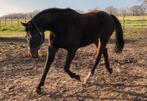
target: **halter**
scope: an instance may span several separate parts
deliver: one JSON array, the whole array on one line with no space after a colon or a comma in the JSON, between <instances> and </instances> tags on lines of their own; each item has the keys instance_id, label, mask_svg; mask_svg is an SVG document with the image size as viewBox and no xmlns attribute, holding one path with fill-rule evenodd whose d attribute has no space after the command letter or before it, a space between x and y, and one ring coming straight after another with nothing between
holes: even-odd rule
<instances>
[{"instance_id":1,"label":"halter","mask_svg":"<svg viewBox=\"0 0 147 101\"><path fill-rule=\"evenodd\" d=\"M34 50L33 51L40 49L40 46L44 41L44 37L42 32L34 21L31 21L35 28L39 33L41 37L41 39L40 44L37 48L32 48L30 49L30 47L28 47L29 50Z\"/></svg>"}]
</instances>

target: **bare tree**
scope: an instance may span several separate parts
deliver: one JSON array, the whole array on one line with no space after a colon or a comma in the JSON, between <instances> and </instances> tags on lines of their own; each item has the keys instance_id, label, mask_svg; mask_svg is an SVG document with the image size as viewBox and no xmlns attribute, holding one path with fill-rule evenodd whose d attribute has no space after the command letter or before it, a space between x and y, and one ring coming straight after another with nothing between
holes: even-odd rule
<instances>
[{"instance_id":1,"label":"bare tree","mask_svg":"<svg viewBox=\"0 0 147 101\"><path fill-rule=\"evenodd\" d=\"M117 8L112 7L114 6L110 6L105 9L105 10L107 13L117 15L118 13L118 12Z\"/></svg>"},{"instance_id":2,"label":"bare tree","mask_svg":"<svg viewBox=\"0 0 147 101\"><path fill-rule=\"evenodd\" d=\"M130 8L130 9L132 13L133 16L143 16L145 11L142 7L143 6L137 5L135 5Z\"/></svg>"},{"instance_id":3,"label":"bare tree","mask_svg":"<svg viewBox=\"0 0 147 101\"><path fill-rule=\"evenodd\" d=\"M38 12L39 14L39 10L34 10L33 12L27 13L14 13L5 15L0 18L7 18L5 19L11 18L9 19L22 18L31 18L37 14Z\"/></svg>"},{"instance_id":4,"label":"bare tree","mask_svg":"<svg viewBox=\"0 0 147 101\"><path fill-rule=\"evenodd\" d=\"M127 9L123 9L125 8L119 10L119 15L124 16L128 15L127 14Z\"/></svg>"},{"instance_id":5,"label":"bare tree","mask_svg":"<svg viewBox=\"0 0 147 101\"><path fill-rule=\"evenodd\" d=\"M145 10L143 11L147 13L147 0L144 0L141 5L143 10Z\"/></svg>"}]
</instances>

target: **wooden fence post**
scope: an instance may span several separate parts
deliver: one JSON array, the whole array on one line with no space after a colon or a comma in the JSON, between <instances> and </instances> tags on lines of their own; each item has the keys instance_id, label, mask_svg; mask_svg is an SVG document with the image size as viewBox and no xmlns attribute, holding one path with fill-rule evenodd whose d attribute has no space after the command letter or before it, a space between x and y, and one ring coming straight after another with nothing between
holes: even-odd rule
<instances>
[{"instance_id":1,"label":"wooden fence post","mask_svg":"<svg viewBox=\"0 0 147 101\"><path fill-rule=\"evenodd\" d=\"M12 20L12 18L10 18L11 22L11 27L13 25Z\"/></svg>"},{"instance_id":2,"label":"wooden fence post","mask_svg":"<svg viewBox=\"0 0 147 101\"><path fill-rule=\"evenodd\" d=\"M5 27L6 25L6 19L7 21L6 17L4 21L5 23Z\"/></svg>"},{"instance_id":3,"label":"wooden fence post","mask_svg":"<svg viewBox=\"0 0 147 101\"><path fill-rule=\"evenodd\" d=\"M27 21L26 16L25 18L25 24Z\"/></svg>"},{"instance_id":4,"label":"wooden fence post","mask_svg":"<svg viewBox=\"0 0 147 101\"><path fill-rule=\"evenodd\" d=\"M1 18L0 20L0 29L1 27Z\"/></svg>"},{"instance_id":5,"label":"wooden fence post","mask_svg":"<svg viewBox=\"0 0 147 101\"><path fill-rule=\"evenodd\" d=\"M123 30L125 30L125 14L123 17Z\"/></svg>"},{"instance_id":6,"label":"wooden fence post","mask_svg":"<svg viewBox=\"0 0 147 101\"><path fill-rule=\"evenodd\" d=\"M17 18L17 25L19 25L19 18Z\"/></svg>"}]
</instances>

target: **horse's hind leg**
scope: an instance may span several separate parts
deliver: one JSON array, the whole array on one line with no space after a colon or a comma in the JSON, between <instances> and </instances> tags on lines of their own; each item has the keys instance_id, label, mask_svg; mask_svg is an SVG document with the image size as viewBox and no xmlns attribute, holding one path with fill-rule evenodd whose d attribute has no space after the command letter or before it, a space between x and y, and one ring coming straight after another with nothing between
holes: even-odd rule
<instances>
[{"instance_id":1,"label":"horse's hind leg","mask_svg":"<svg viewBox=\"0 0 147 101\"><path fill-rule=\"evenodd\" d=\"M84 83L86 83L90 76L93 75L96 68L101 58L101 56L105 47L105 45L103 43L102 45L99 38L98 43L98 51L96 60L94 65L91 70L87 76L84 81Z\"/></svg>"},{"instance_id":2,"label":"horse's hind leg","mask_svg":"<svg viewBox=\"0 0 147 101\"><path fill-rule=\"evenodd\" d=\"M106 68L111 75L112 72L112 68L110 68L109 60L108 59L108 55L107 48L104 48L103 54L105 62ZM95 43L97 50L97 55L99 52L100 44L99 46L100 42L97 40Z\"/></svg>"},{"instance_id":3,"label":"horse's hind leg","mask_svg":"<svg viewBox=\"0 0 147 101\"><path fill-rule=\"evenodd\" d=\"M105 60L105 64L107 69L110 74L112 73L112 68L110 68L109 60L108 59L108 55L107 48L105 48L103 52L104 60Z\"/></svg>"},{"instance_id":4,"label":"horse's hind leg","mask_svg":"<svg viewBox=\"0 0 147 101\"><path fill-rule=\"evenodd\" d=\"M95 44L96 48L96 52L98 55L99 49L99 45L100 47L99 42L97 39L94 44Z\"/></svg>"},{"instance_id":5,"label":"horse's hind leg","mask_svg":"<svg viewBox=\"0 0 147 101\"><path fill-rule=\"evenodd\" d=\"M37 87L36 92L39 93L41 92L41 86L43 86L44 85L45 79L49 70L50 66L54 59L55 55L56 51L57 53L58 48L53 46L49 46L48 51L48 55L45 68L41 79L40 82Z\"/></svg>"},{"instance_id":6,"label":"horse's hind leg","mask_svg":"<svg viewBox=\"0 0 147 101\"><path fill-rule=\"evenodd\" d=\"M66 71L71 78L76 78L74 79L80 80L80 76L75 74L76 73L71 72L70 69L70 65L75 55L76 49L71 49L73 50L68 50L68 52L66 60L65 67L64 66L65 73Z\"/></svg>"}]
</instances>

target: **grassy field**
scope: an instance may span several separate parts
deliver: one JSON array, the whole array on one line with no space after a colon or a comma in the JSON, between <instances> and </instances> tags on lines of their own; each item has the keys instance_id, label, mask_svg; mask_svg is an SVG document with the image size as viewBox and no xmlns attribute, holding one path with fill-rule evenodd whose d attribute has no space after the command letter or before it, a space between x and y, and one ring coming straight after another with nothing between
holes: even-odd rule
<instances>
[{"instance_id":1,"label":"grassy field","mask_svg":"<svg viewBox=\"0 0 147 101\"><path fill-rule=\"evenodd\" d=\"M0 22L0 37L24 37L25 31L24 33L24 28L20 23L20 21L26 22L30 20L28 19L10 19L4 20L6 19L1 19ZM123 25L125 29L136 28L134 29L139 28L139 29L143 28L147 28L147 16L126 16L125 18L121 17L118 17L119 19L122 24L122 27ZM125 21L122 20L124 19Z\"/></svg>"},{"instance_id":2,"label":"grassy field","mask_svg":"<svg viewBox=\"0 0 147 101\"><path fill-rule=\"evenodd\" d=\"M118 17L122 24L122 26L124 22L124 26L126 28L147 28L147 16L126 16L124 19L121 15L121 17ZM124 20L125 20L126 21L124 21Z\"/></svg>"}]
</instances>

